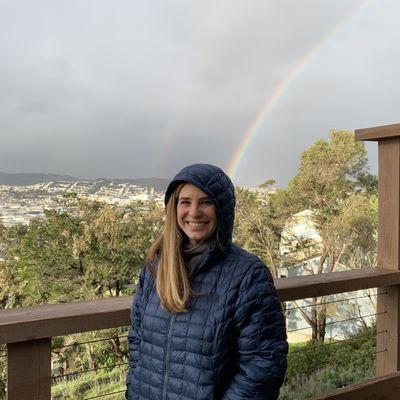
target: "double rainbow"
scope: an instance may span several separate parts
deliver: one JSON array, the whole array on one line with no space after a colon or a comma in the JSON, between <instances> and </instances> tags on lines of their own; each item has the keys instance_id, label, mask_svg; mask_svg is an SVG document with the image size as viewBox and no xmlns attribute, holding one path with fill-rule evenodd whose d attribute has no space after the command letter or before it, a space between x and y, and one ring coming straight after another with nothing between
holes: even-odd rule
<instances>
[{"instance_id":1,"label":"double rainbow","mask_svg":"<svg viewBox=\"0 0 400 400\"><path fill-rule=\"evenodd\" d=\"M261 130L261 128L272 109L287 90L290 85L311 60L330 39L347 23L356 16L369 0L364 0L336 23L331 30L327 33L293 66L289 72L274 90L271 96L266 99L252 120L242 139L236 149L226 169L228 175L234 180L237 173L239 166L255 137ZM191 103L186 100L191 97L190 95L191 89L182 95L183 106L172 121L170 127L166 130L159 148L159 155L156 159L157 161L153 168L154 176L163 175L163 171L167 160L171 154L171 150L176 134L182 126L184 122L184 117Z\"/></svg>"}]
</instances>

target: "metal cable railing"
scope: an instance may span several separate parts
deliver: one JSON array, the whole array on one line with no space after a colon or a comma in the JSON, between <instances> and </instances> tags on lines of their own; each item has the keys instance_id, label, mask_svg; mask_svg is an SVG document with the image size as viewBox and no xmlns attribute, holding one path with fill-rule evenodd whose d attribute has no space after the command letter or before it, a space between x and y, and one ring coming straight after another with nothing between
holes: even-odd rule
<instances>
[{"instance_id":1,"label":"metal cable railing","mask_svg":"<svg viewBox=\"0 0 400 400\"><path fill-rule=\"evenodd\" d=\"M373 332L355 337L333 341L328 343L319 344L289 351L291 356L304 352L315 350L321 350L333 346L339 346L343 344L360 342L387 332L386 331ZM116 368L121 368L128 367L128 362L124 362L100 367L77 370L63 374L53 375L52 378L53 383L57 383L63 380L68 380L75 379L87 373L91 373L95 374L100 371L105 370L111 371ZM75 348L81 345L96 343L107 341L118 338L119 339L126 338L128 334L110 336L77 342L60 346L53 346L52 350L59 350L63 348ZM387 313L386 312L366 314L334 321L327 322L325 326L335 325L351 321L359 320L365 318L375 317ZM82 397L83 399L88 400L100 398L106 398L109 396L117 396L125 392L125 387L120 390L114 389L106 393L102 393L88 397ZM380 295L383 295L387 293L374 294L359 296L354 296L350 298L328 301L327 304L334 303L347 302L351 300L357 300ZM288 333L312 328L308 326L295 329L288 330ZM345 360L332 364L327 364L324 366L332 366L344 364L349 360ZM369 355L365 353L360 359ZM310 307L314 305L306 305L302 307ZM375 346L370 348L375 352ZM298 309L298 307L293 307L293 309Z\"/></svg>"},{"instance_id":2,"label":"metal cable railing","mask_svg":"<svg viewBox=\"0 0 400 400\"><path fill-rule=\"evenodd\" d=\"M69 387L69 381L77 381L76 388L82 384L84 388L79 397L83 399L108 398L116 399L119 394L125 392L122 387L128 366L126 345L127 333L121 333L120 329L114 334L106 333L99 338L88 339L87 336L79 337L73 337L76 341L65 344L52 346L52 351L56 353L62 359L66 357L76 360L64 374L63 364L53 369L53 373L51 377L54 398L59 399L70 398L74 398L75 394L64 394L64 387ZM111 350L116 348L110 344L113 339L119 341L119 348L122 353L122 359ZM101 362L102 352L108 353L113 359L111 364L109 359L107 362L108 365L104 365L105 357ZM88 368L88 351L93 353L94 368ZM116 385L121 383L121 390L117 390ZM121 369L121 373L114 373L117 369ZM107 347L102 346L100 342L105 342ZM79 346L89 346L89 350ZM79 358L74 358L74 355L79 355ZM92 387L87 392L89 384ZM96 350L100 352L96 356ZM103 391L107 391L107 393L100 393Z\"/></svg>"},{"instance_id":3,"label":"metal cable railing","mask_svg":"<svg viewBox=\"0 0 400 400\"><path fill-rule=\"evenodd\" d=\"M376 313L358 316L357 317L353 317L337 321L326 322L325 325L326 326L334 325L340 323L357 320L359 319L366 318L387 314L386 310L385 312ZM299 328L295 329L287 330L287 333L300 331L303 330L307 330L311 329L311 325L306 327Z\"/></svg>"},{"instance_id":4,"label":"metal cable railing","mask_svg":"<svg viewBox=\"0 0 400 400\"><path fill-rule=\"evenodd\" d=\"M73 340L58 339L54 342L62 345L53 345L52 350L56 352L65 349L57 354L60 361L53 370L52 381L54 385L66 381L74 380L86 376L80 380L86 387L92 382L96 387L96 391L84 389L80 398L87 399L107 398L107 396L117 396L126 391L123 387L123 377L128 366L126 359L127 350L126 345L127 332L105 330L102 337L95 337L100 336L99 331L91 337L86 334L71 337ZM361 314L362 311L366 311L374 303L365 300L388 294L388 292L357 295L358 290L349 292L340 298L328 300L329 296L324 296L327 301L317 300L316 304L308 304L307 299L302 299L298 302L306 303L287 308L285 311L304 309L304 316L313 307L319 307L324 305L354 302L360 300L367 308L361 307L359 315L336 320L329 320L323 325L327 326L339 326L348 322L371 318L386 314L388 312L365 313ZM384 349L376 352L376 345L367 339L388 333L386 329L378 332L369 332L345 339L334 339L343 337L341 333L322 344L318 343L291 350L289 354L292 357L312 351L319 351L347 344L355 344L354 349L360 349L358 342L366 348L360 360L366 359L369 366L372 361L367 354L378 354L388 350ZM350 361L346 354L343 360L338 357L328 350L320 355L328 362L338 358L334 364L324 364L326 367L345 364ZM101 351L111 355L107 362L110 365L105 365L105 358L101 361L96 351ZM312 330L311 326L307 324L296 329L288 329L288 333L307 330ZM0 349L0 362L7 358L7 350L3 345ZM6 380L0 375L0 384L4 390L7 384ZM89 361L90 351L94 351L94 364ZM69 357L69 368L63 364L65 357ZM108 342L106 346L96 346L102 342ZM87 348L79 349L79 346L92 345ZM115 346L116 344L122 352L121 356ZM88 369L88 364L96 366ZM318 369L323 367L320 361ZM348 326L345 325L344 331L348 330ZM359 322L353 325L360 327ZM343 311L340 306L336 310ZM108 373L115 369L115 373ZM106 373L96 375L102 371ZM108 389L107 393L100 393ZM361 343L365 340L366 346ZM112 347L116 352L112 353ZM89 397L85 397L84 391ZM354 357L353 361L358 359ZM99 394L94 395L97 391ZM289 301L286 303L294 303Z\"/></svg>"},{"instance_id":5,"label":"metal cable railing","mask_svg":"<svg viewBox=\"0 0 400 400\"><path fill-rule=\"evenodd\" d=\"M342 366L343 366L349 361L344 359L343 360L328 364L324 364L324 368L329 367L334 367L339 365ZM387 348L380 350L376 351L375 348L371 348L369 352L367 352L367 355L371 355L375 356L380 353L388 351L387 350ZM362 355L362 356L354 358L352 358L352 362L358 361L365 360L365 354Z\"/></svg>"},{"instance_id":6,"label":"metal cable railing","mask_svg":"<svg viewBox=\"0 0 400 400\"><path fill-rule=\"evenodd\" d=\"M65 378L71 376L75 376L86 373L91 372L97 372L101 370L105 370L109 369L112 370L112 369L128 365L128 362L124 363L117 364L101 367L94 368L77 371L74 371L70 373L52 376L52 379L58 379Z\"/></svg>"},{"instance_id":7,"label":"metal cable railing","mask_svg":"<svg viewBox=\"0 0 400 400\"><path fill-rule=\"evenodd\" d=\"M315 304L303 305L296 307L285 308L285 312L293 310L297 310L305 308L316 307L323 305L325 305L337 303L344 302L361 299L375 297L388 294L387 292L382 292L384 293L379 293L360 296L353 297L344 299L341 299L323 302L317 303ZM291 303L294 301L288 301L285 303Z\"/></svg>"},{"instance_id":8,"label":"metal cable railing","mask_svg":"<svg viewBox=\"0 0 400 400\"><path fill-rule=\"evenodd\" d=\"M98 342L110 340L118 338L119 339L123 338L127 338L127 334L123 334L125 335L119 335L105 338L101 338L87 341L81 342L73 342L75 343L59 346L52 346L52 350L56 350L69 347L73 347L85 344L95 343Z\"/></svg>"},{"instance_id":9,"label":"metal cable railing","mask_svg":"<svg viewBox=\"0 0 400 400\"><path fill-rule=\"evenodd\" d=\"M122 390L111 392L90 397L86 397L82 400L90 400L104 397L113 395L125 393L126 389L122 389Z\"/></svg>"}]
</instances>

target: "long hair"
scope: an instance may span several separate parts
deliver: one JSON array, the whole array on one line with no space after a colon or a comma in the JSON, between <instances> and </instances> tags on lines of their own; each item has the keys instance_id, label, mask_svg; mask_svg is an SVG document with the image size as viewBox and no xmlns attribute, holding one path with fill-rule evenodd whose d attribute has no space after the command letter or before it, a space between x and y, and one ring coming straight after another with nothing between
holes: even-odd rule
<instances>
[{"instance_id":1,"label":"long hair","mask_svg":"<svg viewBox=\"0 0 400 400\"><path fill-rule=\"evenodd\" d=\"M164 233L154 242L150 248L146 259L146 263L149 268L154 271L150 265L157 263L156 272L156 289L161 302L161 307L172 313L178 313L187 311L186 304L192 294L188 273L184 261L182 251L182 235L177 222L177 207L179 194L185 183L185 181L177 186L170 198L166 206L166 216Z\"/></svg>"}]
</instances>

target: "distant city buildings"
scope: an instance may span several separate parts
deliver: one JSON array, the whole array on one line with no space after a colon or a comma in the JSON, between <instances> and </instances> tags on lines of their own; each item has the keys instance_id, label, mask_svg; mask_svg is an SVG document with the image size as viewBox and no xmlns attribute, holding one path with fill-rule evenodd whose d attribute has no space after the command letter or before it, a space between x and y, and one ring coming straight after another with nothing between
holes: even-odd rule
<instances>
[{"instance_id":1,"label":"distant city buildings","mask_svg":"<svg viewBox=\"0 0 400 400\"><path fill-rule=\"evenodd\" d=\"M156 192L153 187L148 188L139 186L134 184L100 180L98 181L81 181L77 182L61 181L42 183L26 186L4 185L0 185L0 221L6 226L11 226L19 224L28 224L32 218L45 218L44 210L48 209L65 210L65 196L69 194L92 201L97 201L120 206L127 206L137 201L146 202L151 201L162 202L164 193Z\"/></svg>"}]
</instances>

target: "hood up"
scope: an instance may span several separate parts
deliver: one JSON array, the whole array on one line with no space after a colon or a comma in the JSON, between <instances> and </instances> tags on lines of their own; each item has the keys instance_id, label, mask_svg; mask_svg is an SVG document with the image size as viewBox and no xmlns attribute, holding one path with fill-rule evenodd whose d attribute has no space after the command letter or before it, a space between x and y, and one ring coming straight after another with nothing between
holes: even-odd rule
<instances>
[{"instance_id":1,"label":"hood up","mask_svg":"<svg viewBox=\"0 0 400 400\"><path fill-rule=\"evenodd\" d=\"M218 242L222 245L229 243L232 239L232 235L234 220L235 197L234 192L234 187L229 177L218 167L208 164L196 164L185 167L172 180L167 189L165 196L165 205L167 204L175 188L182 182L187 182L193 184L209 196L215 205L218 225L217 228L217 234Z\"/></svg>"}]
</instances>

